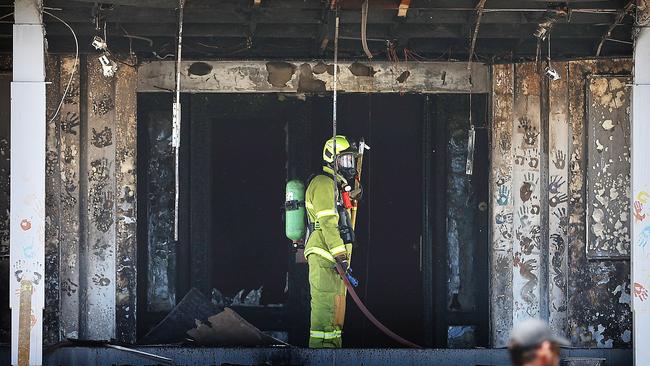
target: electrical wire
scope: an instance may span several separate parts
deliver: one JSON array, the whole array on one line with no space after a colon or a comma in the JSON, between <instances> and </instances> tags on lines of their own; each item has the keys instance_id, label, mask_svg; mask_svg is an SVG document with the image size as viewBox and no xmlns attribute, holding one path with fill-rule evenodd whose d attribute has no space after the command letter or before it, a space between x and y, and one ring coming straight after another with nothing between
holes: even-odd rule
<instances>
[{"instance_id":1,"label":"electrical wire","mask_svg":"<svg viewBox=\"0 0 650 366\"><path fill-rule=\"evenodd\" d=\"M48 122L48 126L56 119L65 100L70 90L70 88L75 76L79 62L79 46L78 39L74 30L67 22L55 15L44 10L43 13L52 17L65 25L71 32L75 42L75 61L67 84L63 94L55 112ZM58 178L58 191L57 208L60 214L57 216L58 226L61 227L61 214L63 178L61 173L62 145L63 132L60 120L56 125L57 137L57 160L58 174L56 174ZM58 240L61 241L61 232L59 229L58 236Z\"/></svg>"},{"instance_id":2,"label":"electrical wire","mask_svg":"<svg viewBox=\"0 0 650 366\"><path fill-rule=\"evenodd\" d=\"M65 25L71 32L75 42L75 59L72 71L62 97L60 101L54 114L48 122L48 124L52 122L58 115L66 97L69 92L70 88L76 72L79 61L79 45L78 40L73 28L66 22L62 19L55 15L44 10L43 13L48 15L59 21Z\"/></svg>"},{"instance_id":3,"label":"electrical wire","mask_svg":"<svg viewBox=\"0 0 650 366\"><path fill-rule=\"evenodd\" d=\"M14 14L14 12L11 12L2 16L0 16L0 20L4 19Z\"/></svg>"}]
</instances>

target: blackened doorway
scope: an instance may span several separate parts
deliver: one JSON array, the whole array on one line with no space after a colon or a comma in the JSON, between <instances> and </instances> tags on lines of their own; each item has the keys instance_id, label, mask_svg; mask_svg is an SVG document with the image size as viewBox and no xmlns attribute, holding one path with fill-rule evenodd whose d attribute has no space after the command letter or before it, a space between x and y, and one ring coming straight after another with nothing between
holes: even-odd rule
<instances>
[{"instance_id":1,"label":"blackened doorway","mask_svg":"<svg viewBox=\"0 0 650 366\"><path fill-rule=\"evenodd\" d=\"M142 335L194 286L210 298L217 290L226 297L264 287L258 304L241 309L245 318L263 330L284 333L291 344L305 346L308 334L309 300L306 264L297 262L289 241L285 238L282 206L286 179L300 179L304 181L321 170L322 143L331 135L331 96L266 94L184 94L181 160L181 223L179 243L170 239L170 211L173 207L173 188L170 174L174 170L169 145L171 97L165 93L140 95L139 112L139 173L139 215L140 270L139 321ZM363 137L372 148L364 162L363 184L365 188L352 263L361 284L357 291L372 311L389 327L411 340L427 346L446 347L487 346L487 204L488 155L486 95L473 95L472 106L476 137L473 176L465 175L469 121L469 96L460 94L431 95L413 94L341 94L339 101L339 131L355 140ZM394 347L394 343L368 323L352 302L348 304L344 342L346 347Z\"/></svg>"}]
</instances>

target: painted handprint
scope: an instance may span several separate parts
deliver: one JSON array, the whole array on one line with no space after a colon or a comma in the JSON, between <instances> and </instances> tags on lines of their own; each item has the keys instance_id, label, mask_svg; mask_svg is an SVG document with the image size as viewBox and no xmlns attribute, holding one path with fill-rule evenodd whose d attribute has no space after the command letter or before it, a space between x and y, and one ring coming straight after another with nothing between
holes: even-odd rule
<instances>
[{"instance_id":1,"label":"painted handprint","mask_svg":"<svg viewBox=\"0 0 650 366\"><path fill-rule=\"evenodd\" d=\"M73 112L68 112L60 117L60 127L63 132L74 135L77 135L77 131L73 129L80 125L80 118L78 114Z\"/></svg>"},{"instance_id":2,"label":"painted handprint","mask_svg":"<svg viewBox=\"0 0 650 366\"><path fill-rule=\"evenodd\" d=\"M61 291L67 295L67 296L71 296L76 293L78 288L78 284L74 283L71 279L68 278L67 280L61 283Z\"/></svg>"},{"instance_id":3,"label":"painted handprint","mask_svg":"<svg viewBox=\"0 0 650 366\"><path fill-rule=\"evenodd\" d=\"M558 169L564 169L566 165L566 154L561 150L556 150L555 157L553 161L554 166Z\"/></svg>"},{"instance_id":4,"label":"painted handprint","mask_svg":"<svg viewBox=\"0 0 650 366\"><path fill-rule=\"evenodd\" d=\"M531 225L531 219L530 221L529 211L528 207L524 206L521 206L519 210L519 214L520 224L522 228L525 228Z\"/></svg>"},{"instance_id":5,"label":"painted handprint","mask_svg":"<svg viewBox=\"0 0 650 366\"><path fill-rule=\"evenodd\" d=\"M511 213L497 213L495 219L496 224L500 225L503 224L512 224L513 220L513 214Z\"/></svg>"},{"instance_id":6,"label":"painted handprint","mask_svg":"<svg viewBox=\"0 0 650 366\"><path fill-rule=\"evenodd\" d=\"M520 189L520 197L524 202L529 201L531 197L534 190L536 186L539 181L539 178L535 176L535 174L528 172L524 177L524 181Z\"/></svg>"},{"instance_id":7,"label":"painted handprint","mask_svg":"<svg viewBox=\"0 0 650 366\"><path fill-rule=\"evenodd\" d=\"M535 225L531 228L530 233L531 237L534 242L538 245L539 245L541 236L541 229L539 225Z\"/></svg>"},{"instance_id":8,"label":"painted handprint","mask_svg":"<svg viewBox=\"0 0 650 366\"><path fill-rule=\"evenodd\" d=\"M512 239L512 233L510 229L507 225L500 225L499 228L500 235L505 239L508 240Z\"/></svg>"},{"instance_id":9,"label":"painted handprint","mask_svg":"<svg viewBox=\"0 0 650 366\"><path fill-rule=\"evenodd\" d=\"M635 200L634 205L633 213L636 220L637 221L642 221L646 218L646 214L643 214L643 204L640 202Z\"/></svg>"},{"instance_id":10,"label":"painted handprint","mask_svg":"<svg viewBox=\"0 0 650 366\"><path fill-rule=\"evenodd\" d=\"M638 243L639 247L643 248L647 245L648 241L650 238L650 226L648 227L647 227L640 233Z\"/></svg>"},{"instance_id":11,"label":"painted handprint","mask_svg":"<svg viewBox=\"0 0 650 366\"><path fill-rule=\"evenodd\" d=\"M558 204L563 203L568 201L568 197L567 194L561 193L562 194L558 194L550 198L549 203L550 206L552 207L556 207Z\"/></svg>"},{"instance_id":12,"label":"painted handprint","mask_svg":"<svg viewBox=\"0 0 650 366\"><path fill-rule=\"evenodd\" d=\"M524 142L529 145L535 145L537 141L537 137L539 136L539 132L537 132L537 128L533 127L531 129L527 130L525 134L524 135Z\"/></svg>"},{"instance_id":13,"label":"painted handprint","mask_svg":"<svg viewBox=\"0 0 650 366\"><path fill-rule=\"evenodd\" d=\"M102 274L95 274L92 278L93 283L98 286L107 286L109 285L111 281L106 277Z\"/></svg>"},{"instance_id":14,"label":"painted handprint","mask_svg":"<svg viewBox=\"0 0 650 366\"><path fill-rule=\"evenodd\" d=\"M648 290L642 284L635 282L634 285L634 297L638 297L640 301L645 301L648 297Z\"/></svg>"},{"instance_id":15,"label":"painted handprint","mask_svg":"<svg viewBox=\"0 0 650 366\"><path fill-rule=\"evenodd\" d=\"M520 165L520 166L524 165L525 161L526 161L526 157L522 155L516 155L515 158L514 162L516 165Z\"/></svg>"},{"instance_id":16,"label":"painted handprint","mask_svg":"<svg viewBox=\"0 0 650 366\"><path fill-rule=\"evenodd\" d=\"M498 205L503 206L508 204L510 191L509 188L504 185L502 185L499 189L497 200L496 200Z\"/></svg>"},{"instance_id":17,"label":"painted handprint","mask_svg":"<svg viewBox=\"0 0 650 366\"><path fill-rule=\"evenodd\" d=\"M538 279L537 275L533 272L538 268L536 259L529 259L521 263L519 267L520 271L520 275L527 280L526 284L522 286L521 293L522 297L526 302L530 303L534 303L536 300L535 289L538 283Z\"/></svg>"},{"instance_id":18,"label":"painted handprint","mask_svg":"<svg viewBox=\"0 0 650 366\"><path fill-rule=\"evenodd\" d=\"M560 235L556 233L550 236L551 242L553 245L556 251L562 251L564 250L565 242L564 238Z\"/></svg>"},{"instance_id":19,"label":"painted handprint","mask_svg":"<svg viewBox=\"0 0 650 366\"><path fill-rule=\"evenodd\" d=\"M531 210L530 208L530 213L533 215L538 215L540 212L540 206L538 205L532 205Z\"/></svg>"},{"instance_id":20,"label":"painted handprint","mask_svg":"<svg viewBox=\"0 0 650 366\"><path fill-rule=\"evenodd\" d=\"M561 221L566 219L567 217L567 209L564 207L560 207L562 208L556 208L558 209L554 210L552 214Z\"/></svg>"},{"instance_id":21,"label":"painted handprint","mask_svg":"<svg viewBox=\"0 0 650 366\"><path fill-rule=\"evenodd\" d=\"M522 234L518 233L518 237L520 245L522 252L526 255L530 255L535 248L535 244L533 240L529 237Z\"/></svg>"},{"instance_id":22,"label":"painted handprint","mask_svg":"<svg viewBox=\"0 0 650 366\"><path fill-rule=\"evenodd\" d=\"M563 177L559 175L555 175L551 177L551 180L549 184L549 192L553 194L555 194L559 193L560 188L567 182L565 182Z\"/></svg>"},{"instance_id":23,"label":"painted handprint","mask_svg":"<svg viewBox=\"0 0 650 366\"><path fill-rule=\"evenodd\" d=\"M525 144L530 145L535 145L537 141L537 137L539 136L539 132L538 132L536 127L532 125L531 120L527 117L521 117L519 120L519 130L523 130L524 136L523 140Z\"/></svg>"},{"instance_id":24,"label":"painted handprint","mask_svg":"<svg viewBox=\"0 0 650 366\"><path fill-rule=\"evenodd\" d=\"M552 214L558 219L560 228L565 235L567 234L568 224L568 220L567 211L566 207L558 207L558 208L554 210Z\"/></svg>"}]
</instances>

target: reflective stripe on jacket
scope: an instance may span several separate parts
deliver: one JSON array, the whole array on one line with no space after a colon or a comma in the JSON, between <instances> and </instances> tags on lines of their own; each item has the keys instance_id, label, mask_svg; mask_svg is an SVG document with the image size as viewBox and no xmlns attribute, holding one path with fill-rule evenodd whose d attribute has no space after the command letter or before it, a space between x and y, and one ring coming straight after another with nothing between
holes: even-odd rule
<instances>
[{"instance_id":1,"label":"reflective stripe on jacket","mask_svg":"<svg viewBox=\"0 0 650 366\"><path fill-rule=\"evenodd\" d=\"M305 198L305 205L309 219L316 229L310 236L305 248L305 258L311 254L316 254L332 262L335 262L334 257L347 251L345 244L341 238L338 227L339 216L335 205L333 179L327 175L318 175L311 180L306 191ZM325 172L329 173L332 170L324 168Z\"/></svg>"}]
</instances>

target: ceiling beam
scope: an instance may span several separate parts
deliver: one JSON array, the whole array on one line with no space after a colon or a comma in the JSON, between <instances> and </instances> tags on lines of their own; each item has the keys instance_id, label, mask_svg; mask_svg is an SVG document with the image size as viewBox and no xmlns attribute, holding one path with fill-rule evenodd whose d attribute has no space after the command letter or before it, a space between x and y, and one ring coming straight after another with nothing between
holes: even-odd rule
<instances>
[{"instance_id":1,"label":"ceiling beam","mask_svg":"<svg viewBox=\"0 0 650 366\"><path fill-rule=\"evenodd\" d=\"M174 8L178 7L178 2L174 0L102 0L101 3L119 5L135 6L139 7L160 8ZM99 2L94 0L75 0L78 2L94 4Z\"/></svg>"}]
</instances>

